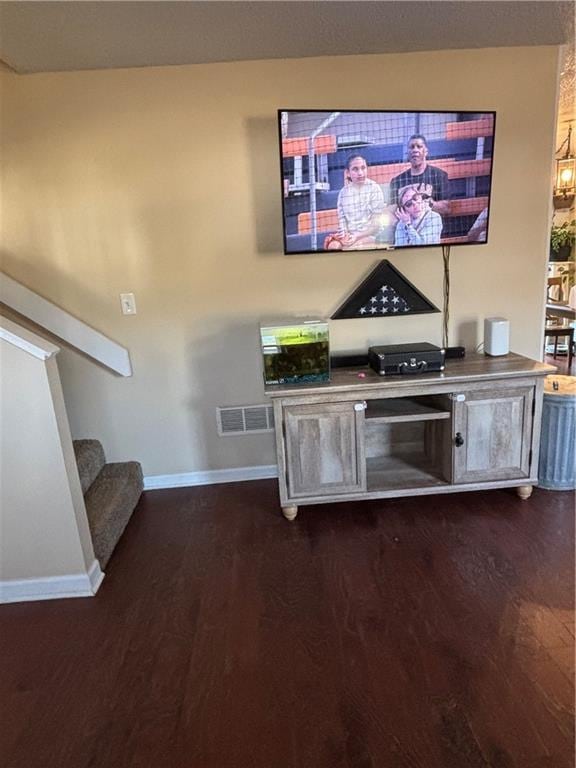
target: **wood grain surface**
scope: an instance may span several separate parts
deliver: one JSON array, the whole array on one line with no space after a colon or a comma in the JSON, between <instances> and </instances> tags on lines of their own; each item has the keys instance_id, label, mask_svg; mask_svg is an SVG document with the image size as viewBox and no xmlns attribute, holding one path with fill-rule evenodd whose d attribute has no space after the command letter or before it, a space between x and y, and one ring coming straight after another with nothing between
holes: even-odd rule
<instances>
[{"instance_id":1,"label":"wood grain surface","mask_svg":"<svg viewBox=\"0 0 576 768\"><path fill-rule=\"evenodd\" d=\"M106 578L96 598L7 605L0 608L0 757L5 768L571 768L574 763L573 710L573 495L536 489L528 501L522 503L511 489L308 507L290 524L279 513L275 480L145 493L108 567Z\"/></svg>"},{"instance_id":2,"label":"wood grain surface","mask_svg":"<svg viewBox=\"0 0 576 768\"><path fill-rule=\"evenodd\" d=\"M441 372L429 372L412 376L393 375L381 376L368 368L336 368L331 371L331 381L326 383L298 385L270 385L265 388L266 395L276 398L286 395L294 399L301 393L302 397L318 394L325 395L352 391L351 397L369 397L372 390L380 389L384 386L390 390L390 396L409 396L427 394L430 382L436 385L446 385L446 391L457 389L475 382L526 377L545 376L554 373L556 369L553 365L536 361L514 353L502 356L492 357L482 354L470 353L463 359L451 359L447 361L445 370ZM358 373L364 374L360 379Z\"/></svg>"}]
</instances>

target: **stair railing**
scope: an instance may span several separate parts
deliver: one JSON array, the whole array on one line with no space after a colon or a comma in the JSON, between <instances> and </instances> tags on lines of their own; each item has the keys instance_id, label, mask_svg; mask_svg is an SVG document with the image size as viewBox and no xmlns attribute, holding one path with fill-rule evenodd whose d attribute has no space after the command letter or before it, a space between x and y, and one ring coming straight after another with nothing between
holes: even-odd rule
<instances>
[{"instance_id":1,"label":"stair railing","mask_svg":"<svg viewBox=\"0 0 576 768\"><path fill-rule=\"evenodd\" d=\"M94 595L104 577L95 556L64 401L56 358L60 348L6 318L0 318L0 388L2 392L2 425L0 459L0 563L0 603Z\"/></svg>"},{"instance_id":2,"label":"stair railing","mask_svg":"<svg viewBox=\"0 0 576 768\"><path fill-rule=\"evenodd\" d=\"M92 328L85 323L5 274L0 272L0 303L4 304L69 345L97 361L121 376L128 377L133 374L128 350Z\"/></svg>"}]
</instances>

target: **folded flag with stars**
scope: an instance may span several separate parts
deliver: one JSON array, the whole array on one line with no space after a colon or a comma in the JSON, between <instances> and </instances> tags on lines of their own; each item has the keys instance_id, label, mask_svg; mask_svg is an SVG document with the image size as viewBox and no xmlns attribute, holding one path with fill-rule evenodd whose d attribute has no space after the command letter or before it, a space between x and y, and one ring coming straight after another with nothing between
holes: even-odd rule
<instances>
[{"instance_id":1,"label":"folded flag with stars","mask_svg":"<svg viewBox=\"0 0 576 768\"><path fill-rule=\"evenodd\" d=\"M366 305L362 306L359 310L359 315L378 315L409 312L412 310L406 300L402 297L389 285L383 285Z\"/></svg>"},{"instance_id":2,"label":"folded flag with stars","mask_svg":"<svg viewBox=\"0 0 576 768\"><path fill-rule=\"evenodd\" d=\"M404 316L411 314L439 312L438 308L425 296L395 267L387 260L382 260L349 296L331 317L331 319L378 318Z\"/></svg>"}]
</instances>

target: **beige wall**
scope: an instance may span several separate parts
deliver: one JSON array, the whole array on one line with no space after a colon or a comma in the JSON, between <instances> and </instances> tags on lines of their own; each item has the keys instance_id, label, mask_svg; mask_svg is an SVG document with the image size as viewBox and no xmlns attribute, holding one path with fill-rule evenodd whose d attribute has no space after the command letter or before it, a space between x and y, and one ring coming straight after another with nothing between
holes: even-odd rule
<instances>
[{"instance_id":1,"label":"beige wall","mask_svg":"<svg viewBox=\"0 0 576 768\"><path fill-rule=\"evenodd\" d=\"M86 573L95 561L77 473L73 464L72 449L55 359L51 358L45 362L36 358L7 342L0 339L1 440L0 445L0 581L66 576Z\"/></svg>"},{"instance_id":2,"label":"beige wall","mask_svg":"<svg viewBox=\"0 0 576 768\"><path fill-rule=\"evenodd\" d=\"M69 352L61 356L64 389L74 437L101 437L110 460L140 459L146 475L275 463L271 436L217 438L214 406L264 402L257 334L258 317L288 313L330 315L379 259L375 253L283 256L276 108L363 108L497 110L490 244L452 250L451 342L474 347L481 340L483 317L502 314L510 318L512 350L540 357L550 206L550 174L554 137L557 49L544 47L288 60L164 68L4 77L4 270L131 350L135 377L122 380ZM365 349L368 344L423 340L441 342L440 314L400 318L332 322L331 339L333 349ZM437 305L443 303L440 248L393 253L389 259ZM136 292L138 316L121 316L118 293Z\"/></svg>"}]
</instances>

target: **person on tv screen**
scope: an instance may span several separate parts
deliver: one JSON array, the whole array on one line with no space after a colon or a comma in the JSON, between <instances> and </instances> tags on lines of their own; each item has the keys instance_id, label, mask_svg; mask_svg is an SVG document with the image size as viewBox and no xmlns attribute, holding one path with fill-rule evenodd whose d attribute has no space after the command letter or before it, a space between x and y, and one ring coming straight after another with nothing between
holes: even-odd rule
<instances>
[{"instance_id":1,"label":"person on tv screen","mask_svg":"<svg viewBox=\"0 0 576 768\"><path fill-rule=\"evenodd\" d=\"M390 185L390 205L399 205L399 192L405 187L412 184L426 185L426 194L430 196L432 211L444 216L450 212L448 173L428 163L428 148L426 138L421 134L413 134L408 141L408 158L411 167L391 180Z\"/></svg>"},{"instance_id":2,"label":"person on tv screen","mask_svg":"<svg viewBox=\"0 0 576 768\"><path fill-rule=\"evenodd\" d=\"M467 240L470 242L486 242L487 228L488 209L486 206L478 216L474 222L467 235Z\"/></svg>"},{"instance_id":3,"label":"person on tv screen","mask_svg":"<svg viewBox=\"0 0 576 768\"><path fill-rule=\"evenodd\" d=\"M339 232L326 236L324 245L325 249L332 250L352 249L370 245L375 243L375 235L380 227L379 217L385 206L384 196L380 186L368 177L368 167L365 159L360 155L352 155L347 159L345 167L345 183L338 196L337 207Z\"/></svg>"},{"instance_id":4,"label":"person on tv screen","mask_svg":"<svg viewBox=\"0 0 576 768\"><path fill-rule=\"evenodd\" d=\"M432 209L431 204L432 199L427 192L428 185L422 184L404 187L399 193L399 204L395 214L398 221L395 231L395 237L394 242L395 246L426 245L439 243L442 230L442 217Z\"/></svg>"}]
</instances>

